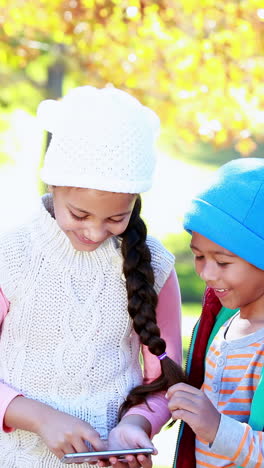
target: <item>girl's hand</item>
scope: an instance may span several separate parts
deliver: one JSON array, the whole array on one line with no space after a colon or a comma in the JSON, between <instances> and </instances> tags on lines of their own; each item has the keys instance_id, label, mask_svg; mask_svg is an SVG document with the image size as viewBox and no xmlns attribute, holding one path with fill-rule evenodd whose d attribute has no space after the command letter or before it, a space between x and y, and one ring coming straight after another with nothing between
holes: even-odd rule
<instances>
[{"instance_id":1,"label":"girl's hand","mask_svg":"<svg viewBox=\"0 0 264 468\"><path fill-rule=\"evenodd\" d=\"M64 413L48 407L46 414L38 423L36 432L40 436L51 452L61 459L66 453L85 452L89 450L84 441L88 441L92 446L94 450L106 450L106 442L100 439L100 435L93 429L91 425L77 418L65 413Z\"/></svg>"},{"instance_id":2,"label":"girl's hand","mask_svg":"<svg viewBox=\"0 0 264 468\"><path fill-rule=\"evenodd\" d=\"M203 391L184 383L179 383L169 388L166 395L168 399L168 407L172 414L172 418L176 420L181 419L187 423L195 433L198 436L204 441L211 444L214 440L219 426L221 415L213 405Z\"/></svg>"},{"instance_id":3,"label":"girl's hand","mask_svg":"<svg viewBox=\"0 0 264 468\"><path fill-rule=\"evenodd\" d=\"M79 419L65 413L56 410L49 406L37 401L21 396L16 396L10 403L7 408L4 419L4 423L6 427L17 429L21 429L35 433L39 435L50 450L60 459L67 453L82 452L87 452L87 447L84 441L89 441L95 450L106 450L106 442L102 441L98 433L87 423Z\"/></svg>"},{"instance_id":4,"label":"girl's hand","mask_svg":"<svg viewBox=\"0 0 264 468\"><path fill-rule=\"evenodd\" d=\"M131 415L123 418L119 424L110 432L108 442L108 450L115 449L144 448L154 448L154 454L157 454L157 450L151 441L148 434L151 430L149 422L143 416L135 415ZM141 455L134 456L132 455L126 455L126 462L121 462L115 457L110 457L109 462L116 468L123 468L127 467L132 468L138 468L141 466L144 468L152 468L152 463L151 456ZM99 466L107 466L107 463L103 462L99 462Z\"/></svg>"}]
</instances>

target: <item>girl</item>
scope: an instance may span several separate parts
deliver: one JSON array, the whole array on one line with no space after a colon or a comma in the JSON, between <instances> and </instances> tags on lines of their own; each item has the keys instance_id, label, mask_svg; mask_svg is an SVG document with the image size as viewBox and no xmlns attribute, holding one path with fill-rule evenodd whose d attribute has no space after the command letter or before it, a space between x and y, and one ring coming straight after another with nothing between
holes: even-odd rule
<instances>
[{"instance_id":1,"label":"girl","mask_svg":"<svg viewBox=\"0 0 264 468\"><path fill-rule=\"evenodd\" d=\"M194 198L190 208L185 215L184 228L192 234L191 247L194 254L196 271L206 283L207 289L201 318L194 331L187 368L191 385L178 383L168 390L167 395L173 419L182 419L185 423L181 430L174 464L177 468L206 467L226 467L239 466L247 468L264 468L264 440L263 436L264 422L263 385L264 345L264 224L263 217L264 195L264 159L252 159L233 160L218 170L213 180L205 190ZM194 431L196 438L195 458L192 435ZM205 354L205 374L203 368L203 362Z\"/></svg>"},{"instance_id":2,"label":"girl","mask_svg":"<svg viewBox=\"0 0 264 468\"><path fill-rule=\"evenodd\" d=\"M0 345L0 418L3 430L0 434L0 453L4 468L60 467L60 458L66 453L87 451L87 445L97 450L106 448L106 438L110 449L152 446L151 438L170 417L163 391L183 377L179 365L181 357L179 289L174 271L174 258L154 239L146 236L146 228L140 216L140 193L150 188L154 165L154 145L159 125L157 115L124 92L111 88L101 90L87 86L73 89L59 102L48 100L40 104L38 114L41 125L53 134L45 159L41 179L50 186L50 193L43 197L38 211L30 223L2 236L0 242L1 321L2 325ZM141 463L147 468L151 466L151 460L143 456L127 458L132 468ZM144 380L139 362L140 343L144 364ZM118 413L123 417L118 425Z\"/></svg>"}]
</instances>

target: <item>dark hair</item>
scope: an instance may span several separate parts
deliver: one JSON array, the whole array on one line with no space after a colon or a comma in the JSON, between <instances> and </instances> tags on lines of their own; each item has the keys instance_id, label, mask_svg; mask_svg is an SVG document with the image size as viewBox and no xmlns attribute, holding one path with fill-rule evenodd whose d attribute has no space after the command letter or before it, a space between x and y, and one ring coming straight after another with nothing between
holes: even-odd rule
<instances>
[{"instance_id":1,"label":"dark hair","mask_svg":"<svg viewBox=\"0 0 264 468\"><path fill-rule=\"evenodd\" d=\"M140 216L141 206L141 199L138 195L128 226L122 235L122 243L121 248L124 261L123 266L123 272L126 279L126 284L128 299L128 312L133 321L133 325L134 329L139 336L141 344L147 345L150 352L155 355L158 356L165 352L166 348L166 342L160 336L160 330L157 324L156 317L156 308L158 300L158 296L154 289L154 274L151 262L151 252L146 242L147 230L145 223ZM147 395L158 391L166 390L173 384L186 380L185 374L180 365L168 357L160 361L161 365L161 375L151 383L146 385L139 385L131 390L121 407L119 413L120 418L130 407L146 401Z\"/></svg>"}]
</instances>

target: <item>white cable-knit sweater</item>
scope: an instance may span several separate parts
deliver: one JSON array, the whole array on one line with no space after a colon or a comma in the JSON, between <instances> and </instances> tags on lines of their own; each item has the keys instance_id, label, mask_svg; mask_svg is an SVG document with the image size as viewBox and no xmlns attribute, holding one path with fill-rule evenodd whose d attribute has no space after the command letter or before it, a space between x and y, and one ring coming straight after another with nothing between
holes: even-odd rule
<instances>
[{"instance_id":1,"label":"white cable-knit sweater","mask_svg":"<svg viewBox=\"0 0 264 468\"><path fill-rule=\"evenodd\" d=\"M122 273L122 259L119 242L116 238L109 239L93 252L82 252L74 250L67 236L61 231L52 215L53 211L51 195L46 195L38 213L32 222L11 233L0 236L0 285L11 305L3 326L0 343L0 381L7 383L25 395L89 422L106 439L109 432L116 424L118 409L131 388L142 382L142 374L139 362L139 340L132 328L132 323L127 311L127 295ZM0 433L0 465L4 468L59 468L62 464L46 447L36 434L20 430L9 433ZM149 238L148 243L151 250L156 282L155 286L158 293L170 274L174 259L155 239Z\"/></svg>"}]
</instances>

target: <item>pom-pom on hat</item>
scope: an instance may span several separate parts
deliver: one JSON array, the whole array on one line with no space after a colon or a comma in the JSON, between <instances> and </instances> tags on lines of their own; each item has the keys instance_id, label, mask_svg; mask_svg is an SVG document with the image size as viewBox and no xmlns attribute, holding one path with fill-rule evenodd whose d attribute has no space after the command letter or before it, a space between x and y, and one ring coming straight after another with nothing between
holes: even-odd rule
<instances>
[{"instance_id":1,"label":"pom-pom on hat","mask_svg":"<svg viewBox=\"0 0 264 468\"><path fill-rule=\"evenodd\" d=\"M115 192L136 193L147 191L151 186L156 157L155 150L155 144L159 131L159 118L152 110L142 105L138 100L127 93L112 87L99 89L89 86L82 86L71 90L68 94L59 101L51 100L46 100L40 103L36 114L42 128L52 133L52 138L45 157L45 161L41 173L42 180L49 185L81 187Z\"/></svg>"},{"instance_id":2,"label":"pom-pom on hat","mask_svg":"<svg viewBox=\"0 0 264 468\"><path fill-rule=\"evenodd\" d=\"M245 158L231 161L216 171L209 184L199 193L192 200L184 218L184 228L189 232L195 231L259 268L264 270L264 158Z\"/></svg>"}]
</instances>

